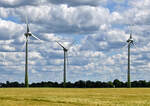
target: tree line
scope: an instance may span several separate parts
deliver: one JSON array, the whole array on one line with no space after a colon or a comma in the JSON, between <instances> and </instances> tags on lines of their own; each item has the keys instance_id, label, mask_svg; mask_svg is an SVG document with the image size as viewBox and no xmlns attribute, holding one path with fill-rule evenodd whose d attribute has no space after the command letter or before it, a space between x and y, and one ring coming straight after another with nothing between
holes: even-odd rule
<instances>
[{"instance_id":1,"label":"tree line","mask_svg":"<svg viewBox=\"0 0 150 106\"><path fill-rule=\"evenodd\" d=\"M67 88L123 88L127 87L127 82L123 82L118 80L119 79L115 79L112 83L112 81L105 82L97 81L89 81L91 80L86 81L80 80L73 83L71 82L67 82L66 85ZM44 81L40 82L29 84L29 87L56 87L60 88L63 87L63 83L53 82L50 81L46 82L42 82ZM24 83L14 82L5 81L7 82L5 83L0 83L0 87L2 88L15 87L25 87ZM147 82L144 80L138 80L140 81L135 81L131 82L131 86L134 87L150 87L150 81L148 82Z\"/></svg>"}]
</instances>

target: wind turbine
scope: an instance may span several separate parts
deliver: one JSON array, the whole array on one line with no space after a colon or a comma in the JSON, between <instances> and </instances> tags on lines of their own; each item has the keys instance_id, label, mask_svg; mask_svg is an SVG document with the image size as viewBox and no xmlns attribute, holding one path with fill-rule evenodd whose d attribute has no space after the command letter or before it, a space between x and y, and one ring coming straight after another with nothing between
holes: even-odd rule
<instances>
[{"instance_id":1,"label":"wind turbine","mask_svg":"<svg viewBox=\"0 0 150 106\"><path fill-rule=\"evenodd\" d=\"M26 24L27 32L25 33L24 34L26 38L25 43L26 48L25 46L26 49L25 54L25 87L29 87L28 80L28 40L30 36L34 37L35 39L40 40L40 39L31 33L29 29L28 19L26 16Z\"/></svg>"},{"instance_id":2,"label":"wind turbine","mask_svg":"<svg viewBox=\"0 0 150 106\"><path fill-rule=\"evenodd\" d=\"M130 33L130 37L127 41L128 45L128 69L127 80L128 78L127 87L130 88L131 88L130 75L130 50L131 44L135 46L134 41L132 38L132 32Z\"/></svg>"},{"instance_id":3,"label":"wind turbine","mask_svg":"<svg viewBox=\"0 0 150 106\"><path fill-rule=\"evenodd\" d=\"M68 47L68 49L63 46L63 45L56 41L59 45L60 46L60 48L61 46L64 52L64 74L62 75L64 75L63 79L64 77L63 81L64 79L63 86L66 87L66 56L67 58L67 62L68 60L68 54L67 53L69 49L74 42Z\"/></svg>"}]
</instances>

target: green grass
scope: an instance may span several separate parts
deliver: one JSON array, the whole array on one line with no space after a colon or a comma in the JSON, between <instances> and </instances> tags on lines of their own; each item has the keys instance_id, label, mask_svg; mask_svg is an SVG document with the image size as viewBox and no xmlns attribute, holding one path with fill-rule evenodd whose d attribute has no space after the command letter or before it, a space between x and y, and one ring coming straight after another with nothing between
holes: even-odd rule
<instances>
[{"instance_id":1,"label":"green grass","mask_svg":"<svg viewBox=\"0 0 150 106\"><path fill-rule=\"evenodd\" d=\"M75 88L77 89L71 88L1 88L0 91L0 106L150 106L150 88L129 88L131 89L123 88L95 88L84 89Z\"/></svg>"}]
</instances>

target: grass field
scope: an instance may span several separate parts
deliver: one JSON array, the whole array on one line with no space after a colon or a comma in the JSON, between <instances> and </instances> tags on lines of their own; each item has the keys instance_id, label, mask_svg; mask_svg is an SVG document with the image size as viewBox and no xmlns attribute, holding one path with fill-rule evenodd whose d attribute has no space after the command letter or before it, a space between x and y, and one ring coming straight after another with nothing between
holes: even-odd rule
<instances>
[{"instance_id":1,"label":"grass field","mask_svg":"<svg viewBox=\"0 0 150 106\"><path fill-rule=\"evenodd\" d=\"M88 89L88 88L83 89L75 88L77 89L71 88L1 88L0 91L0 106L150 106L150 89L148 88L133 88L129 89L125 88L99 88L95 89L95 88Z\"/></svg>"}]
</instances>

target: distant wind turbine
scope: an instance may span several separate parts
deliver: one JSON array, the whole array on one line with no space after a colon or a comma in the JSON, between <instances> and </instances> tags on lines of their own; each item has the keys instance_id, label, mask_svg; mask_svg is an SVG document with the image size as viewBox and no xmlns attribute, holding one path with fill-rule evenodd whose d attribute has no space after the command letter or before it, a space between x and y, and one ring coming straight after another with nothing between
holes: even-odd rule
<instances>
[{"instance_id":1,"label":"distant wind turbine","mask_svg":"<svg viewBox=\"0 0 150 106\"><path fill-rule=\"evenodd\" d=\"M131 88L130 75L130 50L131 44L135 46L134 41L132 38L132 32L130 33L130 37L127 41L128 45L128 69L127 80L128 78L127 87L130 88Z\"/></svg>"},{"instance_id":2,"label":"distant wind turbine","mask_svg":"<svg viewBox=\"0 0 150 106\"><path fill-rule=\"evenodd\" d=\"M68 49L63 46L63 45L56 41L59 45L61 48L62 46L62 48L64 52L64 78L63 76L64 79L63 86L66 87L66 56L67 58L67 63L68 61L68 54L67 53L69 49L74 42L68 47Z\"/></svg>"},{"instance_id":3,"label":"distant wind turbine","mask_svg":"<svg viewBox=\"0 0 150 106\"><path fill-rule=\"evenodd\" d=\"M25 43L26 48L25 55L25 87L29 87L28 80L28 40L30 36L34 37L35 39L40 40L40 39L31 33L29 29L28 19L26 16L26 24L27 32L25 33L24 34L26 38Z\"/></svg>"}]
</instances>

